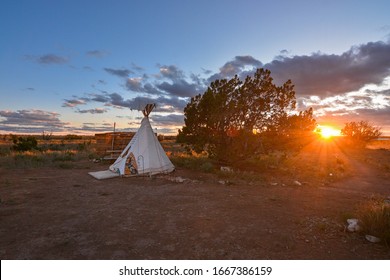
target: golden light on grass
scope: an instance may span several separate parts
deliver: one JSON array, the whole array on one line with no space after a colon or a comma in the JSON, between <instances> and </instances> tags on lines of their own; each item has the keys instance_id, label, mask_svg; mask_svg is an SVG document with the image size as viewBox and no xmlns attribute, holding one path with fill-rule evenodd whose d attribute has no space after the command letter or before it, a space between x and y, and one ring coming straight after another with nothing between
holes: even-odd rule
<instances>
[{"instance_id":1,"label":"golden light on grass","mask_svg":"<svg viewBox=\"0 0 390 280\"><path fill-rule=\"evenodd\" d=\"M340 130L335 128L331 126L318 126L317 131L322 138L325 139L329 139L336 136L340 136Z\"/></svg>"}]
</instances>

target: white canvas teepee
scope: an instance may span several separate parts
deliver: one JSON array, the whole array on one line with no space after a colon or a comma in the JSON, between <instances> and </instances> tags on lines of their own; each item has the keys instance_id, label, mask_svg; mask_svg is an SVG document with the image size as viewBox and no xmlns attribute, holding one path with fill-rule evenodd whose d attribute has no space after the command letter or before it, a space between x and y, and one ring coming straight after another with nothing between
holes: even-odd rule
<instances>
[{"instance_id":1,"label":"white canvas teepee","mask_svg":"<svg viewBox=\"0 0 390 280\"><path fill-rule=\"evenodd\" d=\"M167 173L172 172L175 168L169 159L158 140L151 127L148 117L151 111L155 108L155 104L148 104L143 111L144 117L141 122L141 126L121 154L109 168L113 172L120 175L140 175L147 174L152 175L162 173Z\"/></svg>"}]
</instances>

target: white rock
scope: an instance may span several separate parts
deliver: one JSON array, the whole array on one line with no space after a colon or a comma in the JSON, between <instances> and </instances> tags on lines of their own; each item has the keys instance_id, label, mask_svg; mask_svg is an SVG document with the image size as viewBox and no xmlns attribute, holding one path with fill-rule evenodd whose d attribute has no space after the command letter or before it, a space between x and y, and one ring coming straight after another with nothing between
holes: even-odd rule
<instances>
[{"instance_id":1,"label":"white rock","mask_svg":"<svg viewBox=\"0 0 390 280\"><path fill-rule=\"evenodd\" d=\"M298 181L294 181L294 184L300 186L303 184Z\"/></svg>"},{"instance_id":2,"label":"white rock","mask_svg":"<svg viewBox=\"0 0 390 280\"><path fill-rule=\"evenodd\" d=\"M231 167L225 166L221 166L220 169L222 172L233 172L233 169Z\"/></svg>"},{"instance_id":3,"label":"white rock","mask_svg":"<svg viewBox=\"0 0 390 280\"><path fill-rule=\"evenodd\" d=\"M365 235L366 240L368 240L370 242L374 243L378 243L382 240L380 238L370 235Z\"/></svg>"},{"instance_id":4,"label":"white rock","mask_svg":"<svg viewBox=\"0 0 390 280\"><path fill-rule=\"evenodd\" d=\"M181 183L182 183L186 180L185 179L181 177L177 177L176 180L176 182Z\"/></svg>"},{"instance_id":5,"label":"white rock","mask_svg":"<svg viewBox=\"0 0 390 280\"><path fill-rule=\"evenodd\" d=\"M360 226L358 224L358 219L347 219L348 227L347 226L348 231L353 232L358 231L360 230Z\"/></svg>"}]
</instances>

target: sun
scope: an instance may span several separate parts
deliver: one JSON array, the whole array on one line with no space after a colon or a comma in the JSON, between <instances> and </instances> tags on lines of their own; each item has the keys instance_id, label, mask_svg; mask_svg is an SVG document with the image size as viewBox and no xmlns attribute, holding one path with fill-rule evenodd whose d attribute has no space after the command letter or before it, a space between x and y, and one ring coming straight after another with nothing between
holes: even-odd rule
<instances>
[{"instance_id":1,"label":"sun","mask_svg":"<svg viewBox=\"0 0 390 280\"><path fill-rule=\"evenodd\" d=\"M318 132L321 137L325 139L328 139L335 136L340 136L340 130L338 129L336 129L330 126L319 126L317 129Z\"/></svg>"}]
</instances>

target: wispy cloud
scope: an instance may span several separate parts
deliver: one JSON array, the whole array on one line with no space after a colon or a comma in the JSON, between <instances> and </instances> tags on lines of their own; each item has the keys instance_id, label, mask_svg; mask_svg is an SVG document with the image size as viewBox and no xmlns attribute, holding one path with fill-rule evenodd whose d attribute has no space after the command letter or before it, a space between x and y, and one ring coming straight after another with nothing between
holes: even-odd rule
<instances>
[{"instance_id":1,"label":"wispy cloud","mask_svg":"<svg viewBox=\"0 0 390 280\"><path fill-rule=\"evenodd\" d=\"M87 113L94 114L102 114L108 111L107 109L101 108L96 108L92 109L78 110L75 112L83 114Z\"/></svg>"},{"instance_id":2,"label":"wispy cloud","mask_svg":"<svg viewBox=\"0 0 390 280\"><path fill-rule=\"evenodd\" d=\"M61 56L53 54L46 54L41 56L29 55L25 55L25 57L28 61L29 60L36 62L40 64L64 64L68 62L69 60L69 58L64 56Z\"/></svg>"},{"instance_id":3,"label":"wispy cloud","mask_svg":"<svg viewBox=\"0 0 390 280\"><path fill-rule=\"evenodd\" d=\"M74 99L65 99L65 101L62 106L63 107L75 107L79 105L85 105L89 99L85 98L78 98Z\"/></svg>"},{"instance_id":4,"label":"wispy cloud","mask_svg":"<svg viewBox=\"0 0 390 280\"><path fill-rule=\"evenodd\" d=\"M89 50L91 51L87 51L86 54L88 56L97 58L101 58L107 55L107 52L106 51L98 50Z\"/></svg>"},{"instance_id":5,"label":"wispy cloud","mask_svg":"<svg viewBox=\"0 0 390 280\"><path fill-rule=\"evenodd\" d=\"M116 69L108 68L104 68L105 71L110 74L123 78L127 78L130 74L134 74L134 72L128 69Z\"/></svg>"}]
</instances>

